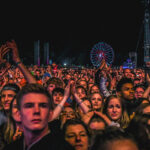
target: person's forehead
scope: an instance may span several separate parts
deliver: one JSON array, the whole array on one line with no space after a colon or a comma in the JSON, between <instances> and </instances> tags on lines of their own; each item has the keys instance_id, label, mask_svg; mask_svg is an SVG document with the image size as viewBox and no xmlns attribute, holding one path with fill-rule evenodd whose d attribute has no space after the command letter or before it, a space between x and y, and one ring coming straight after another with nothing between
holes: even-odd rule
<instances>
[{"instance_id":1,"label":"person's forehead","mask_svg":"<svg viewBox=\"0 0 150 150\"><path fill-rule=\"evenodd\" d=\"M130 72L132 71L129 69L125 69L124 72L127 72L125 73Z\"/></svg>"},{"instance_id":2,"label":"person's forehead","mask_svg":"<svg viewBox=\"0 0 150 150\"><path fill-rule=\"evenodd\" d=\"M3 90L1 93L1 95L6 94L17 94L12 90Z\"/></svg>"},{"instance_id":3,"label":"person's forehead","mask_svg":"<svg viewBox=\"0 0 150 150\"><path fill-rule=\"evenodd\" d=\"M69 111L75 112L74 111L71 107L64 107L64 111L68 112Z\"/></svg>"},{"instance_id":4,"label":"person's forehead","mask_svg":"<svg viewBox=\"0 0 150 150\"><path fill-rule=\"evenodd\" d=\"M100 93L96 92L97 93L94 93L90 96L93 97L102 97Z\"/></svg>"},{"instance_id":5,"label":"person's forehead","mask_svg":"<svg viewBox=\"0 0 150 150\"><path fill-rule=\"evenodd\" d=\"M100 89L96 86L92 86L94 87L91 87L91 89Z\"/></svg>"},{"instance_id":6,"label":"person's forehead","mask_svg":"<svg viewBox=\"0 0 150 150\"><path fill-rule=\"evenodd\" d=\"M82 131L86 131L83 125L81 124L72 124L68 126L67 129L68 131L75 132ZM72 131L72 129L73 129L73 130Z\"/></svg>"},{"instance_id":7,"label":"person's forehead","mask_svg":"<svg viewBox=\"0 0 150 150\"><path fill-rule=\"evenodd\" d=\"M133 87L133 84L131 83L125 83L121 86L124 88L125 87Z\"/></svg>"},{"instance_id":8,"label":"person's forehead","mask_svg":"<svg viewBox=\"0 0 150 150\"><path fill-rule=\"evenodd\" d=\"M137 87L136 90L137 91L143 91L145 90L141 87Z\"/></svg>"},{"instance_id":9,"label":"person's forehead","mask_svg":"<svg viewBox=\"0 0 150 150\"><path fill-rule=\"evenodd\" d=\"M108 104L115 103L119 103L120 104L121 103L119 99L117 98L114 98L110 99L110 100Z\"/></svg>"},{"instance_id":10,"label":"person's forehead","mask_svg":"<svg viewBox=\"0 0 150 150\"><path fill-rule=\"evenodd\" d=\"M27 93L29 94L25 94L22 98L23 103L29 102L33 102L33 103L38 101L39 102L48 102L48 97L45 95L41 93Z\"/></svg>"}]
</instances>

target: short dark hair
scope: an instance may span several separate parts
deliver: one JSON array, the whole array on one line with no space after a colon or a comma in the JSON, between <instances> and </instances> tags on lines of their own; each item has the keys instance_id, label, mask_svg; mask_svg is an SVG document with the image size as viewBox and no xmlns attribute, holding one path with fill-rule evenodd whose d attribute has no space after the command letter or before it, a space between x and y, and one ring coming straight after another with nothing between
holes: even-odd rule
<instances>
[{"instance_id":1,"label":"short dark hair","mask_svg":"<svg viewBox=\"0 0 150 150\"><path fill-rule=\"evenodd\" d=\"M56 87L63 87L63 83L64 84L62 80L60 78L56 77L53 77L49 79L46 83L47 87L49 84L55 84Z\"/></svg>"},{"instance_id":2,"label":"short dark hair","mask_svg":"<svg viewBox=\"0 0 150 150\"><path fill-rule=\"evenodd\" d=\"M122 129L115 126L109 126L104 130L103 130L101 134L97 134L94 140L94 144L92 145L91 150L107 150L108 148L108 143L120 140L129 139L127 140L133 141L134 144L135 142L135 146L136 144L138 148L138 145L133 136L132 135L127 133L123 130Z\"/></svg>"},{"instance_id":3,"label":"short dark hair","mask_svg":"<svg viewBox=\"0 0 150 150\"><path fill-rule=\"evenodd\" d=\"M116 88L117 92L121 91L122 86L127 83L129 83L133 84L133 80L130 78L122 78L117 84Z\"/></svg>"},{"instance_id":4,"label":"short dark hair","mask_svg":"<svg viewBox=\"0 0 150 150\"><path fill-rule=\"evenodd\" d=\"M71 119L67 120L63 126L62 132L63 130L63 136L65 136L65 132L66 132L68 126L71 125L78 125L78 124L82 125L85 129L88 136L90 139L90 133L87 126L84 122L79 119Z\"/></svg>"},{"instance_id":5,"label":"short dark hair","mask_svg":"<svg viewBox=\"0 0 150 150\"><path fill-rule=\"evenodd\" d=\"M138 85L135 85L134 89L136 90L138 88L142 88L145 92L146 88L143 84L137 84Z\"/></svg>"},{"instance_id":6,"label":"short dark hair","mask_svg":"<svg viewBox=\"0 0 150 150\"><path fill-rule=\"evenodd\" d=\"M64 90L65 89L61 88L57 87L59 88L54 88L52 92L52 97L55 92L57 93L60 93L64 95Z\"/></svg>"},{"instance_id":7,"label":"short dark hair","mask_svg":"<svg viewBox=\"0 0 150 150\"><path fill-rule=\"evenodd\" d=\"M22 88L19 92L16 97L18 109L20 110L21 106L20 108L21 104L21 101L23 96L29 93L36 93L45 95L48 99L50 109L54 108L51 106L53 106L52 103L51 97L47 90L40 84L34 83L32 83L28 84L30 83L27 84L24 86Z\"/></svg>"}]
</instances>

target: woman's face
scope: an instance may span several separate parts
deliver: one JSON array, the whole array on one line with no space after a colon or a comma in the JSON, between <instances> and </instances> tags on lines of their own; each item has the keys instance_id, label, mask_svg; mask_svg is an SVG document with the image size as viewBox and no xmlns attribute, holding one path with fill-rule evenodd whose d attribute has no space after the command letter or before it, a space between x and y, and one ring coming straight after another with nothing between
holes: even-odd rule
<instances>
[{"instance_id":1,"label":"woman's face","mask_svg":"<svg viewBox=\"0 0 150 150\"><path fill-rule=\"evenodd\" d=\"M9 111L10 109L10 104L16 94L13 90L3 90L1 93L1 102L4 109L4 110Z\"/></svg>"},{"instance_id":2,"label":"woman's face","mask_svg":"<svg viewBox=\"0 0 150 150\"><path fill-rule=\"evenodd\" d=\"M107 114L111 120L116 121L120 119L122 114L122 107L120 102L118 98L113 98L109 101L107 109Z\"/></svg>"},{"instance_id":3,"label":"woman's face","mask_svg":"<svg viewBox=\"0 0 150 150\"><path fill-rule=\"evenodd\" d=\"M65 135L65 140L71 144L75 149L76 150L88 150L89 143L88 143L89 141L87 133L84 127L82 126L84 125L78 124L74 125L69 125L66 130Z\"/></svg>"},{"instance_id":4,"label":"woman's face","mask_svg":"<svg viewBox=\"0 0 150 150\"><path fill-rule=\"evenodd\" d=\"M75 91L77 91L77 93L81 99L82 98L87 97L86 92L83 90L85 89L79 88Z\"/></svg>"},{"instance_id":5,"label":"woman's face","mask_svg":"<svg viewBox=\"0 0 150 150\"><path fill-rule=\"evenodd\" d=\"M90 101L91 99L93 109L97 110L98 108L99 110L102 106L102 96L98 93L94 93L91 97Z\"/></svg>"},{"instance_id":6,"label":"woman's face","mask_svg":"<svg viewBox=\"0 0 150 150\"><path fill-rule=\"evenodd\" d=\"M92 88L91 86L91 93L98 92L100 92L99 88L97 86L93 86Z\"/></svg>"}]
</instances>

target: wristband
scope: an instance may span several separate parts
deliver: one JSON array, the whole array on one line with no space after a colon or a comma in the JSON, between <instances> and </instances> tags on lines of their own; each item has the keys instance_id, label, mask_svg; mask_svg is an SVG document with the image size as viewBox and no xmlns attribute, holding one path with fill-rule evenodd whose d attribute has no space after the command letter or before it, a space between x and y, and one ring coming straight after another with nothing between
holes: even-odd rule
<instances>
[{"instance_id":1,"label":"wristband","mask_svg":"<svg viewBox=\"0 0 150 150\"><path fill-rule=\"evenodd\" d=\"M56 105L59 106L62 110L64 107L62 105L58 104Z\"/></svg>"}]
</instances>

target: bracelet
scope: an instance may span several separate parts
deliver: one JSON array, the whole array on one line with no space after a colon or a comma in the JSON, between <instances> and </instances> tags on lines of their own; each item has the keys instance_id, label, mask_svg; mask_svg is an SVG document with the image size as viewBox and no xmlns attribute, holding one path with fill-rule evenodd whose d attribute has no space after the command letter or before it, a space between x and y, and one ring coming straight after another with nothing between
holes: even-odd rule
<instances>
[{"instance_id":1,"label":"bracelet","mask_svg":"<svg viewBox=\"0 0 150 150\"><path fill-rule=\"evenodd\" d=\"M64 107L62 105L58 104L56 105L59 106L62 110Z\"/></svg>"},{"instance_id":2,"label":"bracelet","mask_svg":"<svg viewBox=\"0 0 150 150\"><path fill-rule=\"evenodd\" d=\"M77 104L79 105L84 101L81 101Z\"/></svg>"},{"instance_id":3,"label":"bracelet","mask_svg":"<svg viewBox=\"0 0 150 150\"><path fill-rule=\"evenodd\" d=\"M18 61L17 63L16 61L16 66L18 66L21 62L22 61Z\"/></svg>"}]
</instances>

